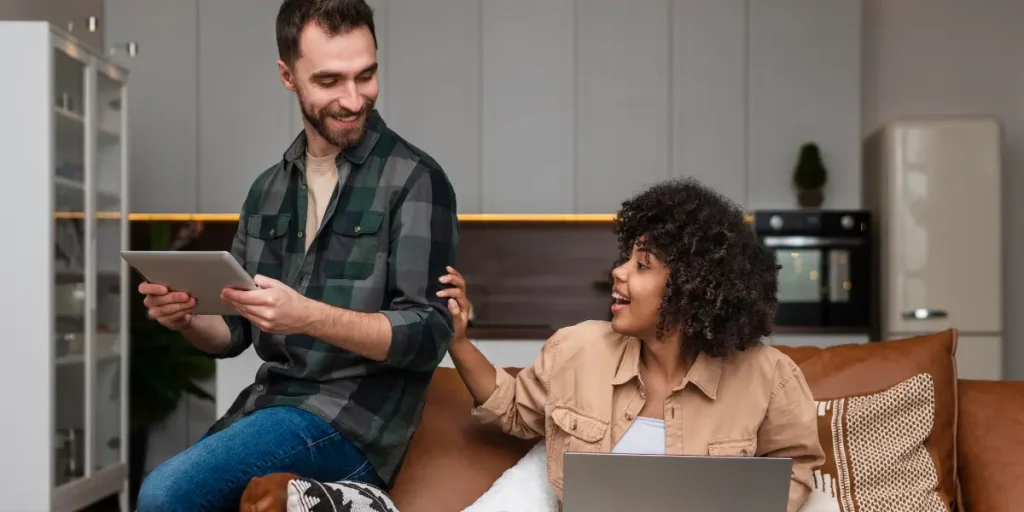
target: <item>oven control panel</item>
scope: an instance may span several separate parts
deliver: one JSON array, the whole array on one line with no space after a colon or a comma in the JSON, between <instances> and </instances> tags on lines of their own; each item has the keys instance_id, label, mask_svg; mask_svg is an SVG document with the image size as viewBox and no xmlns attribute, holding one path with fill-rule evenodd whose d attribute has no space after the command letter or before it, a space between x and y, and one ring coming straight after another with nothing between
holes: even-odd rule
<instances>
[{"instance_id":1,"label":"oven control panel","mask_svg":"<svg viewBox=\"0 0 1024 512\"><path fill-rule=\"evenodd\" d=\"M862 237L870 233L870 212L862 210L763 210L754 212L754 229L760 235L785 235L824 236L844 236Z\"/></svg>"}]
</instances>

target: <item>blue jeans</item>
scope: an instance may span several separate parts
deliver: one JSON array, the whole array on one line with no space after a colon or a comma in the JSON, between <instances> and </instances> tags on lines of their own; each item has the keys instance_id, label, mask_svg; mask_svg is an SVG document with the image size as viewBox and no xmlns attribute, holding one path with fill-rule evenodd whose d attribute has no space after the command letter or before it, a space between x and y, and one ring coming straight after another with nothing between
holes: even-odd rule
<instances>
[{"instance_id":1,"label":"blue jeans","mask_svg":"<svg viewBox=\"0 0 1024 512\"><path fill-rule=\"evenodd\" d=\"M229 510L237 512L242 495L251 478L277 472L288 472L323 482L356 480L384 487L364 455L327 422L316 415L294 407L279 406L255 411L223 430L203 438L194 445L163 463L148 475L140 489L137 510L141 512L185 511L196 512Z\"/></svg>"}]
</instances>

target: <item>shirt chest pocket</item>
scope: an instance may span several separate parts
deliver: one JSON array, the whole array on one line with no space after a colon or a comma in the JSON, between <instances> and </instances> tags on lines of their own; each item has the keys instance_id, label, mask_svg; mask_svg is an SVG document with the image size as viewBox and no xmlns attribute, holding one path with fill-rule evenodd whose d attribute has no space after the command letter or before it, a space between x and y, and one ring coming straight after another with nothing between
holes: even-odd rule
<instances>
[{"instance_id":1,"label":"shirt chest pocket","mask_svg":"<svg viewBox=\"0 0 1024 512\"><path fill-rule=\"evenodd\" d=\"M608 423L594 417L565 406L557 406L552 412L552 421L564 435L567 451L592 451L600 448L599 444L605 437L608 427Z\"/></svg>"},{"instance_id":2,"label":"shirt chest pocket","mask_svg":"<svg viewBox=\"0 0 1024 512\"><path fill-rule=\"evenodd\" d=\"M709 441L708 446L708 455L712 456L729 457L751 457L755 455L757 444L757 440L756 436L750 436L746 437L719 439Z\"/></svg>"},{"instance_id":3,"label":"shirt chest pocket","mask_svg":"<svg viewBox=\"0 0 1024 512\"><path fill-rule=\"evenodd\" d=\"M245 230L248 238L245 251L245 270L251 274L260 274L276 278L280 278L286 239L285 235L289 232L292 217L290 213L268 214L255 213L246 215L245 220Z\"/></svg>"},{"instance_id":4,"label":"shirt chest pocket","mask_svg":"<svg viewBox=\"0 0 1024 512\"><path fill-rule=\"evenodd\" d=\"M377 263L380 250L384 213L377 211L336 212L331 225L332 235L325 253L324 264L325 276L329 279L362 280L371 276Z\"/></svg>"},{"instance_id":5,"label":"shirt chest pocket","mask_svg":"<svg viewBox=\"0 0 1024 512\"><path fill-rule=\"evenodd\" d=\"M555 427L550 435L548 450L549 454L549 476L557 487L561 487L564 478L563 471L563 457L566 452L576 452L593 453L602 451L602 441L606 436L609 423L567 406L555 406L551 413L551 420Z\"/></svg>"}]
</instances>

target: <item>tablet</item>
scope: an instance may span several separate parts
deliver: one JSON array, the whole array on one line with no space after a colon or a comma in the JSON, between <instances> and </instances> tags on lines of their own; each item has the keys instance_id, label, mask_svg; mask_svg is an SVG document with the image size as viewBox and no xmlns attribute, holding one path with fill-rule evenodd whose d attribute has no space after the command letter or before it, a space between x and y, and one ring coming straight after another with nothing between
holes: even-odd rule
<instances>
[{"instance_id":1,"label":"tablet","mask_svg":"<svg viewBox=\"0 0 1024 512\"><path fill-rule=\"evenodd\" d=\"M235 309L225 305L220 300L221 291L225 288L231 288L248 290L258 288L253 279L227 251L121 251L122 258L148 282L166 286L173 291L187 292L196 299L196 308L193 314L206 315L240 315Z\"/></svg>"}]
</instances>

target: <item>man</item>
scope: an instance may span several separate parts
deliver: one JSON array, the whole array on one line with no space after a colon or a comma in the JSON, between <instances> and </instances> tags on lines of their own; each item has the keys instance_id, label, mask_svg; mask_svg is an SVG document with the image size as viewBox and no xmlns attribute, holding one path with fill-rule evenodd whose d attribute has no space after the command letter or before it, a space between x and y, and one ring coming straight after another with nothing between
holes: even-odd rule
<instances>
[{"instance_id":1,"label":"man","mask_svg":"<svg viewBox=\"0 0 1024 512\"><path fill-rule=\"evenodd\" d=\"M280 80L296 94L304 116L304 129L278 163L257 177L243 205L230 253L253 275L260 288L254 291L224 290L220 298L241 314L227 317L193 315L194 299L152 283L139 286L152 319L181 332L199 349L215 357L234 357L253 345L264 362L254 380L201 441L157 468L145 481L139 495L139 511L235 509L250 478L273 472L289 472L324 481L359 480L390 488L421 414L426 388L453 335L452 320L444 301L435 296L442 285L437 281L453 263L459 230L454 192L440 165L389 129L374 108L378 83L373 11L361 0L284 0L277 19Z\"/></svg>"}]
</instances>

